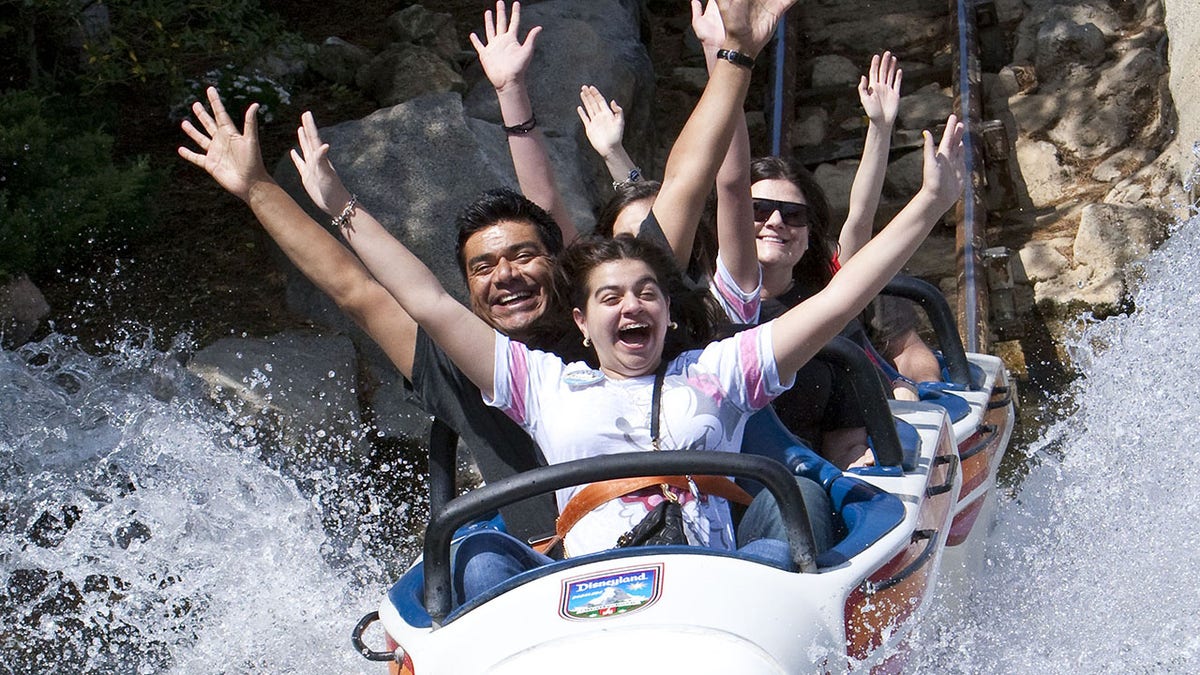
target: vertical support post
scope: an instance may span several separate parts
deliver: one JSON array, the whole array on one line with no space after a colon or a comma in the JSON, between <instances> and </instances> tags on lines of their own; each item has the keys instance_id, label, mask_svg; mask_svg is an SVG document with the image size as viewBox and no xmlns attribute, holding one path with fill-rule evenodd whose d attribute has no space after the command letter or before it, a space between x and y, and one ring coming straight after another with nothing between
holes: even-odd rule
<instances>
[{"instance_id":1,"label":"vertical support post","mask_svg":"<svg viewBox=\"0 0 1200 675\"><path fill-rule=\"evenodd\" d=\"M957 66L954 70L955 108L965 126L964 136L967 177L964 195L954 213L958 222L956 240L956 259L958 267L958 296L957 307L959 330L967 350L971 352L987 352L991 344L987 282L982 255L987 246L985 238L986 212L983 196L986 181L982 158L981 97L982 83L975 24L974 0L950 0L952 26L957 32L957 40L953 43Z\"/></svg>"},{"instance_id":2,"label":"vertical support post","mask_svg":"<svg viewBox=\"0 0 1200 675\"><path fill-rule=\"evenodd\" d=\"M794 120L796 103L795 97L797 74L797 53L800 37L798 9L794 8L787 12L777 25L771 62L770 83L766 95L767 100L765 108L769 114L770 153L776 156L786 157L791 155L790 129Z\"/></svg>"}]
</instances>

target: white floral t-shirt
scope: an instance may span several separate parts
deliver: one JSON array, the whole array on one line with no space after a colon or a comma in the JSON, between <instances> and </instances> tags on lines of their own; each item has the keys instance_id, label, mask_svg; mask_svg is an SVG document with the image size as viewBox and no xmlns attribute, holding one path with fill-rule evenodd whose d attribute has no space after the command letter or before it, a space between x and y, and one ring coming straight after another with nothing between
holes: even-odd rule
<instances>
[{"instance_id":1,"label":"white floral t-shirt","mask_svg":"<svg viewBox=\"0 0 1200 675\"><path fill-rule=\"evenodd\" d=\"M550 464L602 455L651 450L650 417L654 374L623 380L610 379L582 362L566 364L557 356L529 348L497 332L493 399L484 401L504 411L533 437ZM664 450L739 451L746 420L792 384L780 382L771 347L771 323L744 331L700 350L686 352L668 363L660 405L660 447ZM614 547L618 538L639 522L663 497L657 486L610 501L582 518L566 537L567 554L578 555ZM720 498L702 495L699 503L687 492L680 495L689 543L730 551L736 547L728 503ZM583 485L557 491L556 496L560 510Z\"/></svg>"}]
</instances>

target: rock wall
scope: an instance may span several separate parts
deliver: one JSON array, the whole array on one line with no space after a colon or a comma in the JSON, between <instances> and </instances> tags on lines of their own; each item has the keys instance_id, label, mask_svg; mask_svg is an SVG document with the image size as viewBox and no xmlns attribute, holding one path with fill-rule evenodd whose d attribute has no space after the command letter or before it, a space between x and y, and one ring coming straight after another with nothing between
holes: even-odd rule
<instances>
[{"instance_id":1,"label":"rock wall","mask_svg":"<svg viewBox=\"0 0 1200 675\"><path fill-rule=\"evenodd\" d=\"M1200 141L1200 98L1195 95L1200 89L1200 8L1200 0L1164 0L1166 29L1169 37L1169 60L1173 67L1170 73L1170 89L1173 93L1179 121L1173 150L1178 154L1177 165L1180 175L1194 179L1199 158L1194 148ZM1191 189L1191 196L1194 201L1200 191L1193 185Z\"/></svg>"}]
</instances>

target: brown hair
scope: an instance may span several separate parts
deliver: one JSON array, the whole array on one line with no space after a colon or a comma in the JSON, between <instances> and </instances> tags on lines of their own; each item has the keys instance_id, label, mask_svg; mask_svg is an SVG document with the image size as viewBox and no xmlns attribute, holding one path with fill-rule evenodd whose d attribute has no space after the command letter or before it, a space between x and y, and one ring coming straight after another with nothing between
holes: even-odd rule
<instances>
[{"instance_id":1,"label":"brown hair","mask_svg":"<svg viewBox=\"0 0 1200 675\"><path fill-rule=\"evenodd\" d=\"M810 172L798 163L775 156L754 158L751 163L751 184L764 180L781 179L790 182L799 189L808 205L810 217L808 250L798 263L793 267L792 276L800 287L817 290L825 287L832 278L834 269L832 264L836 248L830 233L831 209L823 190Z\"/></svg>"},{"instance_id":2,"label":"brown hair","mask_svg":"<svg viewBox=\"0 0 1200 675\"><path fill-rule=\"evenodd\" d=\"M589 294L588 276L597 267L608 262L627 259L641 261L651 269L660 287L671 301L671 317L680 327L668 332L662 359L668 360L689 349L698 348L711 340L714 326L719 322L720 312L708 291L685 281L680 273L672 255L661 246L623 234L615 237L604 237L596 235L580 238L565 249L559 260L560 281L572 306L586 312L586 301Z\"/></svg>"},{"instance_id":3,"label":"brown hair","mask_svg":"<svg viewBox=\"0 0 1200 675\"><path fill-rule=\"evenodd\" d=\"M662 186L661 182L652 179L618 185L612 198L601 208L593 233L606 237L612 237L615 220L627 206L644 199L654 199L660 191ZM713 203L710 197L698 224L687 270L688 276L694 279L708 278L714 274L716 267L717 243Z\"/></svg>"}]
</instances>

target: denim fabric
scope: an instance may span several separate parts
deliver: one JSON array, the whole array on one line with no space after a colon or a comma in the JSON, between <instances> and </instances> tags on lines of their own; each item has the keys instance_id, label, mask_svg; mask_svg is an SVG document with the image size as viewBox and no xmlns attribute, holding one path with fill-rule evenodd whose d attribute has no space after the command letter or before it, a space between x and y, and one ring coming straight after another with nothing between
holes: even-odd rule
<instances>
[{"instance_id":1,"label":"denim fabric","mask_svg":"<svg viewBox=\"0 0 1200 675\"><path fill-rule=\"evenodd\" d=\"M512 536L498 531L485 530L468 535L459 546L452 563L454 603L456 607L478 594L522 572L552 562L551 558L536 552L531 547Z\"/></svg>"},{"instance_id":2,"label":"denim fabric","mask_svg":"<svg viewBox=\"0 0 1200 675\"><path fill-rule=\"evenodd\" d=\"M773 496L766 490L761 490L748 508L737 528L737 542L740 550L758 539L772 539L787 542L787 536L780 513ZM796 477L796 481L800 488L813 534L815 555L829 549L834 543L833 511L830 499L826 491L816 482L803 477Z\"/></svg>"}]
</instances>

